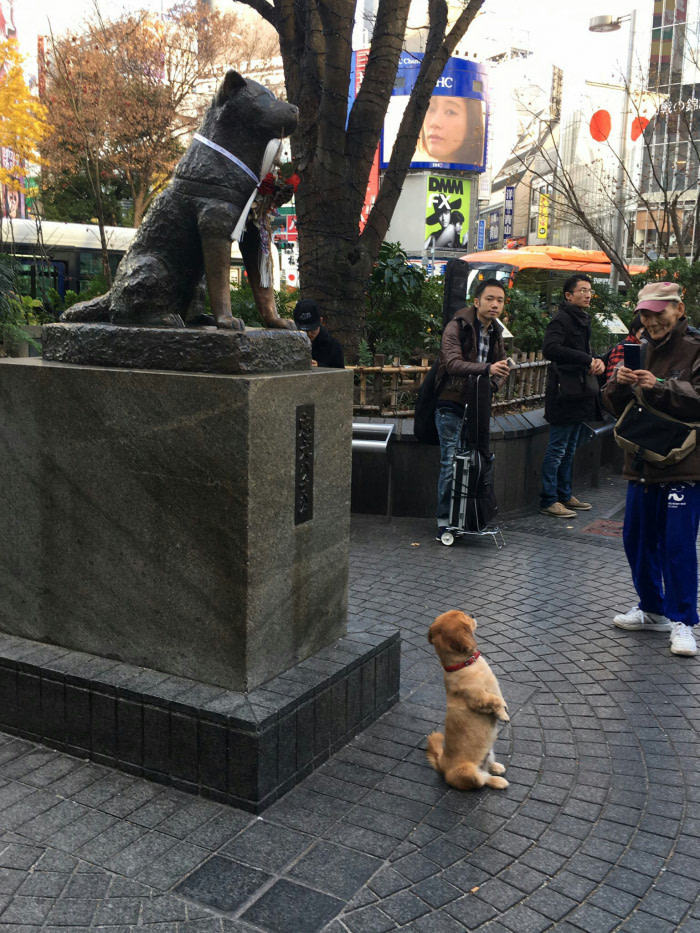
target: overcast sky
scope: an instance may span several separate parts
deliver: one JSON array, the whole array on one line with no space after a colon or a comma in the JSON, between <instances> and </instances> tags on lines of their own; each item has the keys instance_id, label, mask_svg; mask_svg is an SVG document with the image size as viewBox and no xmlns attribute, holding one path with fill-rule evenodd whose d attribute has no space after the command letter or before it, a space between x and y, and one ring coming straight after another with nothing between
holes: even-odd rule
<instances>
[{"instance_id":1,"label":"overcast sky","mask_svg":"<svg viewBox=\"0 0 700 933\"><path fill-rule=\"evenodd\" d=\"M603 81L618 78L624 66L629 32L626 26L616 33L600 35L588 32L590 17L607 13L616 16L627 14L633 5L622 0L539 0L486 0L468 35L468 45L481 59L506 44L528 47L565 68L573 76ZM36 46L36 34L49 31L49 20L54 33L77 27L94 7L93 0L14 0L15 20L20 41L26 54L33 56ZM108 3L102 1L101 8L114 18L121 8L146 8L158 10L171 4L172 0L120 0ZM652 0L637 0L639 39L648 27L651 16Z\"/></svg>"}]
</instances>

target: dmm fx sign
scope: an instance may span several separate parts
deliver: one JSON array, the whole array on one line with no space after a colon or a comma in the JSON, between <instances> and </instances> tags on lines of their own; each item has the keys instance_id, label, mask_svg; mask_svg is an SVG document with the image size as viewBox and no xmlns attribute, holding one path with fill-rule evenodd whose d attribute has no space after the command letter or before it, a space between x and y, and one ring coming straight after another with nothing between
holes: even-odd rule
<instances>
[{"instance_id":1,"label":"dmm fx sign","mask_svg":"<svg viewBox=\"0 0 700 933\"><path fill-rule=\"evenodd\" d=\"M428 188L429 192L438 192L453 195L457 194L462 195L464 194L465 179L457 177L429 175L428 180Z\"/></svg>"},{"instance_id":2,"label":"dmm fx sign","mask_svg":"<svg viewBox=\"0 0 700 933\"><path fill-rule=\"evenodd\" d=\"M546 239L548 235L549 213L549 197L546 193L542 192L539 197L539 203L537 225L537 239Z\"/></svg>"},{"instance_id":3,"label":"dmm fx sign","mask_svg":"<svg viewBox=\"0 0 700 933\"><path fill-rule=\"evenodd\" d=\"M470 181L461 177L429 174L427 178L427 192L424 237L424 250L447 249L460 249L467 245L471 190Z\"/></svg>"}]
</instances>

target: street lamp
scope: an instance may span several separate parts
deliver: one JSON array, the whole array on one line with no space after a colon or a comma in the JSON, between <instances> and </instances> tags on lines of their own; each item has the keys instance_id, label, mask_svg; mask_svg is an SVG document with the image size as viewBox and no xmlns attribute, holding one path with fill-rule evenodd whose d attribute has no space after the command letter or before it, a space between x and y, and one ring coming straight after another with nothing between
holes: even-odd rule
<instances>
[{"instance_id":1,"label":"street lamp","mask_svg":"<svg viewBox=\"0 0 700 933\"><path fill-rule=\"evenodd\" d=\"M630 105L630 91L632 79L633 57L636 17L636 12L633 10L628 14L615 18L609 15L598 16L591 19L589 25L589 31L597 33L613 32L619 30L625 21L629 21L629 35L622 120L620 131L620 141L616 184L617 188L615 198L616 213L614 223L613 241L617 255L624 258L626 232L624 223L625 201L625 174L628 118ZM611 265L610 287L613 292L617 291L619 279L619 272L616 266Z\"/></svg>"}]
</instances>

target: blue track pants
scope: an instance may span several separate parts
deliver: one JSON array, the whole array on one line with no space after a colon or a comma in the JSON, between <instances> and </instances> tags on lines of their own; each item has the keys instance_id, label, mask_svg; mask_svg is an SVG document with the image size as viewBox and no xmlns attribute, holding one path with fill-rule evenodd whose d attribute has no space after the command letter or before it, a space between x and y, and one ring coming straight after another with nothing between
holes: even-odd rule
<instances>
[{"instance_id":1,"label":"blue track pants","mask_svg":"<svg viewBox=\"0 0 700 933\"><path fill-rule=\"evenodd\" d=\"M672 620L694 627L698 622L697 600L698 590L698 568L696 544L700 519L700 483L656 484L645 484L630 482L628 486L623 534L624 547L630 566L634 585L639 597L639 605L642 610L663 615Z\"/></svg>"}]
</instances>

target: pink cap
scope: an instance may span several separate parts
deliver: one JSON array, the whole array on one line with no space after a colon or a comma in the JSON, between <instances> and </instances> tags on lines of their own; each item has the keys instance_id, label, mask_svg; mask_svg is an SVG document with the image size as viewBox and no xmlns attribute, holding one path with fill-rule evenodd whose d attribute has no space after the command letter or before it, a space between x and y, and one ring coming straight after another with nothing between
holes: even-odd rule
<instances>
[{"instance_id":1,"label":"pink cap","mask_svg":"<svg viewBox=\"0 0 700 933\"><path fill-rule=\"evenodd\" d=\"M644 310L654 312L662 312L666 307L669 302L680 302L682 299L680 287L677 283L667 282L652 282L643 287L639 293L636 308L637 311Z\"/></svg>"}]
</instances>

